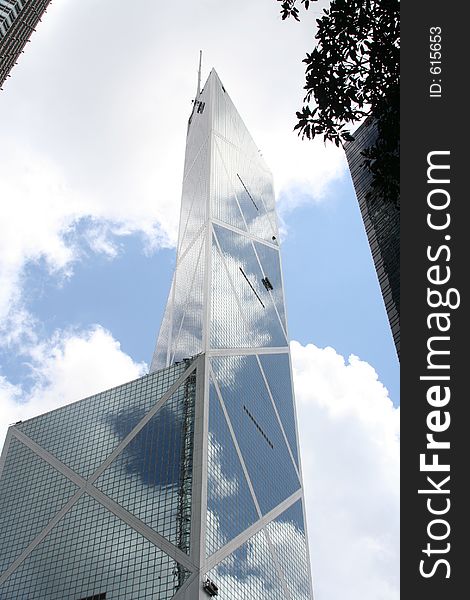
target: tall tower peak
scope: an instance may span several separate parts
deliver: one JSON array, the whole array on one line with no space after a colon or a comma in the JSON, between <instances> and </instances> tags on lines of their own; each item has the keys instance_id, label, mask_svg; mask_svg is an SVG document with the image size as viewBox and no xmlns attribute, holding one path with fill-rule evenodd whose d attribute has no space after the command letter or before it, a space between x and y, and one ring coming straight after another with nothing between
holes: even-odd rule
<instances>
[{"instance_id":1,"label":"tall tower peak","mask_svg":"<svg viewBox=\"0 0 470 600\"><path fill-rule=\"evenodd\" d=\"M214 68L194 104L188 127L176 267L149 375L11 427L0 460L0 598L19 598L26 590L31 598L97 600L205 600L216 595L218 600L312 600L303 493L272 176Z\"/></svg>"},{"instance_id":2,"label":"tall tower peak","mask_svg":"<svg viewBox=\"0 0 470 600\"><path fill-rule=\"evenodd\" d=\"M288 343L278 239L279 239L272 176L217 73L212 69L194 107L188 128L175 273L151 367L151 372L188 356L226 349L287 348Z\"/></svg>"},{"instance_id":3,"label":"tall tower peak","mask_svg":"<svg viewBox=\"0 0 470 600\"><path fill-rule=\"evenodd\" d=\"M151 366L151 373L194 355L204 356L203 406L204 424L200 433L199 446L203 460L201 505L207 506L201 522L201 565L208 578L218 589L218 597L228 600L278 598L310 600L312 596L304 516L302 484L277 222L272 176L217 73L213 67L197 100L188 128L175 273ZM243 575L248 567L247 554L252 553L270 574L272 584L261 583L262 594L248 593ZM295 543L289 556L281 544L291 536Z\"/></svg>"}]
</instances>

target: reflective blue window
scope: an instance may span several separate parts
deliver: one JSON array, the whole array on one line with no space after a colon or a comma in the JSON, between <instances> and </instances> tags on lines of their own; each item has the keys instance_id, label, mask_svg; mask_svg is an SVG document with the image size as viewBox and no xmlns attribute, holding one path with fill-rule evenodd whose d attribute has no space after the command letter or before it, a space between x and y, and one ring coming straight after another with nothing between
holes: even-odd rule
<instances>
[{"instance_id":1,"label":"reflective blue window","mask_svg":"<svg viewBox=\"0 0 470 600\"><path fill-rule=\"evenodd\" d=\"M52 518L66 503L79 488L14 437L12 437L9 447L0 482L0 575L12 563L49 522Z\"/></svg>"},{"instance_id":2,"label":"reflective blue window","mask_svg":"<svg viewBox=\"0 0 470 600\"><path fill-rule=\"evenodd\" d=\"M306 550L307 546L303 516L302 501L299 500L279 516L268 524L266 528L273 547L285 581L292 598L300 600L310 600L310 569Z\"/></svg>"},{"instance_id":3,"label":"reflective blue window","mask_svg":"<svg viewBox=\"0 0 470 600\"><path fill-rule=\"evenodd\" d=\"M260 531L220 563L208 573L208 577L218 586L218 599L223 600L285 600L286 596L270 550L264 532Z\"/></svg>"},{"instance_id":4,"label":"reflective blue window","mask_svg":"<svg viewBox=\"0 0 470 600\"><path fill-rule=\"evenodd\" d=\"M83 477L89 477L107 457L127 434L132 430L148 411L185 370L187 365L181 363L159 373L152 374L95 395L17 425L19 429L52 454ZM114 426L117 418L121 424L118 432Z\"/></svg>"},{"instance_id":5,"label":"reflective blue window","mask_svg":"<svg viewBox=\"0 0 470 600\"><path fill-rule=\"evenodd\" d=\"M193 433L195 390L195 376L193 373L165 403L95 482L97 487L106 494L185 552L189 552L191 512ZM119 437L122 437L121 428L126 426L127 418L125 413L120 413L112 424Z\"/></svg>"},{"instance_id":6,"label":"reflective blue window","mask_svg":"<svg viewBox=\"0 0 470 600\"><path fill-rule=\"evenodd\" d=\"M214 182L214 188L211 200L213 213L213 217L223 222L233 226L243 231L246 231L246 225L241 212L239 203L232 180L236 177L233 166L238 162L238 149L224 139L219 136L215 135L214 140L213 176Z\"/></svg>"},{"instance_id":7,"label":"reflective blue window","mask_svg":"<svg viewBox=\"0 0 470 600\"><path fill-rule=\"evenodd\" d=\"M0 597L6 599L71 600L103 593L111 600L156 600L169 600L190 575L185 569L85 493L71 509L5 582L0 588Z\"/></svg>"},{"instance_id":8,"label":"reflective blue window","mask_svg":"<svg viewBox=\"0 0 470 600\"><path fill-rule=\"evenodd\" d=\"M295 416L291 377L289 361L289 354L283 354L259 355L260 362L273 398L285 433L291 450L298 467L298 455Z\"/></svg>"},{"instance_id":9,"label":"reflective blue window","mask_svg":"<svg viewBox=\"0 0 470 600\"><path fill-rule=\"evenodd\" d=\"M287 346L287 341L274 307L273 298L261 282L264 276L261 270L250 239L246 236L214 224L214 232L220 247L222 261L217 257L217 262L213 262L211 343L215 347L254 347ZM233 317L232 312L226 313L228 301L234 303L233 311L242 313L244 325L241 330L237 327L239 319ZM221 335L224 320L228 335ZM217 252L217 245L213 246L213 257Z\"/></svg>"},{"instance_id":10,"label":"reflective blue window","mask_svg":"<svg viewBox=\"0 0 470 600\"><path fill-rule=\"evenodd\" d=\"M206 549L208 555L212 554L251 525L259 518L237 453L224 415L213 384L210 384L208 458L207 518Z\"/></svg>"},{"instance_id":11,"label":"reflective blue window","mask_svg":"<svg viewBox=\"0 0 470 600\"><path fill-rule=\"evenodd\" d=\"M278 249L272 248L265 244L254 242L255 249L266 277L268 277L272 285L272 289L271 294L281 321L285 330L287 329L283 291L280 263L280 253Z\"/></svg>"},{"instance_id":12,"label":"reflective blue window","mask_svg":"<svg viewBox=\"0 0 470 600\"><path fill-rule=\"evenodd\" d=\"M175 277L175 291L172 300L172 325L171 338L167 341L170 345L169 359L171 363L198 354L202 348L203 291L204 275L205 247L205 229L203 229L198 236L179 260L178 267Z\"/></svg>"},{"instance_id":13,"label":"reflective blue window","mask_svg":"<svg viewBox=\"0 0 470 600\"><path fill-rule=\"evenodd\" d=\"M231 422L257 498L262 512L266 514L283 500L300 488L300 483L297 475L258 364L256 356L232 356L228 357L216 357L210 360Z\"/></svg>"}]
</instances>

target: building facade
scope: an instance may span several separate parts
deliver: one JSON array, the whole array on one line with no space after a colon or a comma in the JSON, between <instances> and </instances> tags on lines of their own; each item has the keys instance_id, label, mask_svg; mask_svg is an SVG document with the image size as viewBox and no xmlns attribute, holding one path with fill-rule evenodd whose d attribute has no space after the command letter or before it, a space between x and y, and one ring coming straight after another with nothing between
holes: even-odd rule
<instances>
[{"instance_id":1,"label":"building facade","mask_svg":"<svg viewBox=\"0 0 470 600\"><path fill-rule=\"evenodd\" d=\"M149 375L10 428L0 466L0 535L5 541L0 559L0 598L16 598L27 589L26 598L85 600L150 599L203 600L216 596L222 600L313 600L305 524L304 503L272 176L214 69L202 91L198 90L188 127L176 268Z\"/></svg>"},{"instance_id":2,"label":"building facade","mask_svg":"<svg viewBox=\"0 0 470 600\"><path fill-rule=\"evenodd\" d=\"M0 0L0 89L1 89L12 68L16 63L25 46L36 27L51 0Z\"/></svg>"},{"instance_id":3,"label":"building facade","mask_svg":"<svg viewBox=\"0 0 470 600\"><path fill-rule=\"evenodd\" d=\"M0 466L0 599L5 600L36 600L172 599L194 569L190 555L193 429L196 398L196 375L201 361L187 361L13 426L9 429Z\"/></svg>"},{"instance_id":4,"label":"building facade","mask_svg":"<svg viewBox=\"0 0 470 600\"><path fill-rule=\"evenodd\" d=\"M354 141L345 144L345 150L365 229L368 239L392 334L398 357L400 357L400 212L398 204L386 199L376 190L372 186L372 173L363 167L364 157L362 151L373 145L377 138L377 133L374 119L369 117L354 133Z\"/></svg>"}]
</instances>

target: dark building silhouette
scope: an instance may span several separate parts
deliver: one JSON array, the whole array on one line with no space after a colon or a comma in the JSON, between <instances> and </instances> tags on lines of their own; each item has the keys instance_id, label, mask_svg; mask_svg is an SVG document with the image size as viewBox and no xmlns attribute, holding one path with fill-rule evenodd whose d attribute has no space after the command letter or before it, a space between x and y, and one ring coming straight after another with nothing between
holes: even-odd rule
<instances>
[{"instance_id":1,"label":"dark building silhouette","mask_svg":"<svg viewBox=\"0 0 470 600\"><path fill-rule=\"evenodd\" d=\"M12 68L17 62L18 58L36 27L51 0L0 0L0 89L1 89Z\"/></svg>"},{"instance_id":2,"label":"dark building silhouette","mask_svg":"<svg viewBox=\"0 0 470 600\"><path fill-rule=\"evenodd\" d=\"M372 186L372 173L363 166L364 160L363 151L374 144L377 138L377 131L374 119L370 116L354 133L354 141L345 144L345 150L354 186L370 247L393 337L398 357L400 357L400 213L398 202L383 197L379 191Z\"/></svg>"}]
</instances>

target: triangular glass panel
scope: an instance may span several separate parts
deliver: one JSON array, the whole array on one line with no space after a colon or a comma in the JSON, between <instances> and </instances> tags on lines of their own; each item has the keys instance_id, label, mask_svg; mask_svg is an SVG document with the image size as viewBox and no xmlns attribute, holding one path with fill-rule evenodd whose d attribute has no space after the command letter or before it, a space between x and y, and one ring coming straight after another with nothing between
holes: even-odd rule
<instances>
[{"instance_id":1,"label":"triangular glass panel","mask_svg":"<svg viewBox=\"0 0 470 600\"><path fill-rule=\"evenodd\" d=\"M69 467L85 478L90 476L122 440L137 424L149 410L186 369L187 365L181 363L95 395L16 425L19 429ZM115 424L118 419L120 424L119 431L116 431Z\"/></svg>"},{"instance_id":2,"label":"triangular glass panel","mask_svg":"<svg viewBox=\"0 0 470 600\"><path fill-rule=\"evenodd\" d=\"M252 333L248 330L242 315L241 308L238 303L235 289L230 279L228 269L219 250L215 236L213 234L211 253L211 303L210 336L211 347L216 348L247 347L253 344Z\"/></svg>"},{"instance_id":3,"label":"triangular glass panel","mask_svg":"<svg viewBox=\"0 0 470 600\"><path fill-rule=\"evenodd\" d=\"M214 119L214 130L215 138L220 145L229 177L251 234L271 242L273 236L277 236L277 226L274 211L274 196L271 181L272 177L246 127L232 102L225 92L220 81L217 76L213 83L215 92ZM225 158L225 153L229 154L231 158Z\"/></svg>"},{"instance_id":4,"label":"triangular glass panel","mask_svg":"<svg viewBox=\"0 0 470 600\"><path fill-rule=\"evenodd\" d=\"M294 401L293 399L291 375L289 361L289 356L286 352L285 354L267 354L259 355L259 359L278 412L281 422L297 466L299 464L298 460L297 439Z\"/></svg>"},{"instance_id":5,"label":"triangular glass panel","mask_svg":"<svg viewBox=\"0 0 470 600\"><path fill-rule=\"evenodd\" d=\"M207 140L200 149L184 178L182 191L178 254L180 256L199 234L207 218L206 209L209 192L210 151L210 145Z\"/></svg>"},{"instance_id":6,"label":"triangular glass panel","mask_svg":"<svg viewBox=\"0 0 470 600\"><path fill-rule=\"evenodd\" d=\"M215 583L219 591L218 596L223 600L227 599L246 600L285 600L286 596L271 553L264 531L260 531L213 568L207 575L209 579Z\"/></svg>"},{"instance_id":7,"label":"triangular glass panel","mask_svg":"<svg viewBox=\"0 0 470 600\"><path fill-rule=\"evenodd\" d=\"M266 528L285 581L292 598L300 600L311 600L310 591L311 587L310 580L310 570L308 562L307 545L303 515L302 501L299 500L275 519L268 524Z\"/></svg>"},{"instance_id":8,"label":"triangular glass panel","mask_svg":"<svg viewBox=\"0 0 470 600\"><path fill-rule=\"evenodd\" d=\"M238 170L235 174L234 186L236 195L242 212L250 233L257 237L268 241L272 241L273 237L277 237L277 229L274 225L275 221L271 221L266 210L264 200L259 190L264 187L260 179L259 169L256 165L252 165Z\"/></svg>"},{"instance_id":9,"label":"triangular glass panel","mask_svg":"<svg viewBox=\"0 0 470 600\"><path fill-rule=\"evenodd\" d=\"M228 347L250 346L255 347L276 347L287 346L287 340L275 311L273 300L262 282L264 277L253 249L250 238L221 226L213 225L215 234L219 243L226 267L234 287L244 318L247 342L243 344L231 343ZM215 348L219 334L217 328L218 324L212 323L211 337ZM219 289L213 286L213 294L219 294L226 297L231 287L225 286ZM229 322L226 326L234 328L235 324ZM234 331L234 336L238 334Z\"/></svg>"},{"instance_id":10,"label":"triangular glass panel","mask_svg":"<svg viewBox=\"0 0 470 600\"><path fill-rule=\"evenodd\" d=\"M172 307L172 333L170 343L170 351L169 355L170 363L198 354L202 349L202 326L203 318L205 255L205 228L200 235L179 260L175 276L175 292Z\"/></svg>"},{"instance_id":11,"label":"triangular glass panel","mask_svg":"<svg viewBox=\"0 0 470 600\"><path fill-rule=\"evenodd\" d=\"M228 140L237 147L239 146L239 130L240 126L244 126L240 118L234 122L233 115L233 106L225 91L225 89L217 75L214 73L210 75L213 92L214 103L213 124L214 132L220 136Z\"/></svg>"},{"instance_id":12,"label":"triangular glass panel","mask_svg":"<svg viewBox=\"0 0 470 600\"><path fill-rule=\"evenodd\" d=\"M183 551L189 553L189 545L191 518L192 468L195 390L195 373L193 372L122 451L97 480L94 485L127 510ZM121 420L117 420L114 424L117 435L120 435Z\"/></svg>"},{"instance_id":13,"label":"triangular glass panel","mask_svg":"<svg viewBox=\"0 0 470 600\"><path fill-rule=\"evenodd\" d=\"M214 136L214 154L213 177L214 182L211 198L213 216L217 219L241 230L246 231L246 226L242 217L231 179L232 173L229 167L232 166L237 153L235 149L223 139Z\"/></svg>"},{"instance_id":14,"label":"triangular glass panel","mask_svg":"<svg viewBox=\"0 0 470 600\"><path fill-rule=\"evenodd\" d=\"M26 549L29 544L42 530L78 489L77 486L14 437L12 437L9 445L0 483L0 574Z\"/></svg>"},{"instance_id":15,"label":"triangular glass panel","mask_svg":"<svg viewBox=\"0 0 470 600\"><path fill-rule=\"evenodd\" d=\"M207 503L206 554L211 555L251 525L259 518L237 453L213 383L211 381L209 399L209 425L207 478L208 476Z\"/></svg>"},{"instance_id":16,"label":"triangular glass panel","mask_svg":"<svg viewBox=\"0 0 470 600\"><path fill-rule=\"evenodd\" d=\"M272 287L271 291L271 295L273 299L282 324L285 331L287 331L283 289L280 264L280 254L278 249L270 247L262 243L254 242L255 249L262 267L265 277L267 277Z\"/></svg>"},{"instance_id":17,"label":"triangular glass panel","mask_svg":"<svg viewBox=\"0 0 470 600\"><path fill-rule=\"evenodd\" d=\"M300 488L300 483L260 370L256 356L241 356L215 357L210 360L224 402L259 505L263 514L267 513ZM276 478L271 476L276 472Z\"/></svg>"},{"instance_id":18,"label":"triangular glass panel","mask_svg":"<svg viewBox=\"0 0 470 600\"><path fill-rule=\"evenodd\" d=\"M170 600L190 575L187 570L88 495L84 494L72 507L44 539L5 581L0 587L0 597L5 599L22 598L38 598L50 600L77 599L104 595L112 600L147 599Z\"/></svg>"},{"instance_id":19,"label":"triangular glass panel","mask_svg":"<svg viewBox=\"0 0 470 600\"><path fill-rule=\"evenodd\" d=\"M171 339L172 311L172 307L174 284L175 275L173 275L172 282L168 296L167 302L158 337L149 372L152 373L167 366L169 364L168 357L169 346Z\"/></svg>"}]
</instances>

